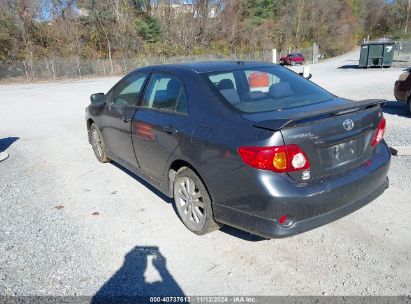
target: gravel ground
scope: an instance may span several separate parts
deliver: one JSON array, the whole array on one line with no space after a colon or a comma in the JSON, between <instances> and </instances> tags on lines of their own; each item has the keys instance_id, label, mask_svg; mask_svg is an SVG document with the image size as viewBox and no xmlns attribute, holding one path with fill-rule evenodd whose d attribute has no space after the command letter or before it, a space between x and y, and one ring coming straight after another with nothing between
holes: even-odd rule
<instances>
[{"instance_id":1,"label":"gravel ground","mask_svg":"<svg viewBox=\"0 0 411 304\"><path fill-rule=\"evenodd\" d=\"M119 78L29 84L0 85L0 144L11 156L0 164L0 295L93 295L116 294L131 295L160 293L164 294L211 295L411 295L411 213L410 209L411 185L410 171L411 157L393 157L390 173L391 187L380 197L359 211L323 227L286 239L265 240L229 227L202 237L190 233L179 221L169 200L134 175L112 164L100 164L95 159L86 137L84 112L90 93L108 90ZM400 69L379 69L361 70L349 67L358 56L358 51L311 67L313 80L338 95L353 99L382 98L390 101L384 109L388 124L387 141L390 145L411 145L411 120L403 106L394 101L392 91L394 82L401 73Z\"/></svg>"}]
</instances>

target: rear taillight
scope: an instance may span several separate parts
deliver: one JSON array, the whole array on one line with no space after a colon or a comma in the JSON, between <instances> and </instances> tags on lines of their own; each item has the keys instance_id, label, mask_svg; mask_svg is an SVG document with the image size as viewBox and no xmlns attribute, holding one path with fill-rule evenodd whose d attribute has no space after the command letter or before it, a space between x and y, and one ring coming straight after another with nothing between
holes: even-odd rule
<instances>
[{"instance_id":1,"label":"rear taillight","mask_svg":"<svg viewBox=\"0 0 411 304\"><path fill-rule=\"evenodd\" d=\"M386 127L386 121L384 117L380 120L380 121L375 135L372 141L371 146L374 147L378 145L382 140L384 136Z\"/></svg>"},{"instance_id":2,"label":"rear taillight","mask_svg":"<svg viewBox=\"0 0 411 304\"><path fill-rule=\"evenodd\" d=\"M284 145L286 146L264 147L257 147L245 146L239 148L239 155L246 164L257 169L268 170L280 173L300 171L301 170L306 170L310 168L310 163L308 158L302 149L296 145Z\"/></svg>"}]
</instances>

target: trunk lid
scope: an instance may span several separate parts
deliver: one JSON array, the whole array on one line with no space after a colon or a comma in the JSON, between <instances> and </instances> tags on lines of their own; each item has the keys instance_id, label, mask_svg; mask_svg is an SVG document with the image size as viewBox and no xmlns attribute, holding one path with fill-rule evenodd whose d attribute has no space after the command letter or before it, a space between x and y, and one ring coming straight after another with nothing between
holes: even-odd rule
<instances>
[{"instance_id":1,"label":"trunk lid","mask_svg":"<svg viewBox=\"0 0 411 304\"><path fill-rule=\"evenodd\" d=\"M281 132L285 144L296 144L302 148L310 160L311 166L310 171L288 173L297 182L304 182L340 173L361 164L372 156L373 150L371 142L382 115L379 105L385 101L378 100L351 101L337 98L327 102L326 107L324 103L276 112L271 112L251 114L244 114L243 117L252 121L254 127Z\"/></svg>"}]
</instances>

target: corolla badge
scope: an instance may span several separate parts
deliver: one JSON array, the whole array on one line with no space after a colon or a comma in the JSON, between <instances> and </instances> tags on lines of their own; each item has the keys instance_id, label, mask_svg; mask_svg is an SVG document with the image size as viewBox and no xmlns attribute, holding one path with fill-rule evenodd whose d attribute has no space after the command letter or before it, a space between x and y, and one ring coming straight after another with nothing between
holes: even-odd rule
<instances>
[{"instance_id":1,"label":"corolla badge","mask_svg":"<svg viewBox=\"0 0 411 304\"><path fill-rule=\"evenodd\" d=\"M351 119L347 119L343 122L343 126L346 131L351 131L354 127L354 121Z\"/></svg>"}]
</instances>

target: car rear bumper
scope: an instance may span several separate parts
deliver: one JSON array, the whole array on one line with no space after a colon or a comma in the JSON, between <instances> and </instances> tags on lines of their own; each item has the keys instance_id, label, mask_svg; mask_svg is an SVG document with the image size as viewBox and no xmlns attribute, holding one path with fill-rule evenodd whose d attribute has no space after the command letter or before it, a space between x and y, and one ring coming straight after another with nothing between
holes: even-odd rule
<instances>
[{"instance_id":1,"label":"car rear bumper","mask_svg":"<svg viewBox=\"0 0 411 304\"><path fill-rule=\"evenodd\" d=\"M307 185L291 184L288 189L283 184L275 195L263 195L258 198L258 203L254 202L235 204L213 204L213 209L216 220L221 222L264 237L273 238L288 236L306 231L328 223L347 215L369 203L382 194L389 184L387 175L390 163L390 154L387 146L384 142L377 147L378 151L372 160L344 174L327 179L315 181ZM287 226L279 225L278 220L283 214L293 221ZM253 206L257 207L253 211Z\"/></svg>"}]
</instances>

